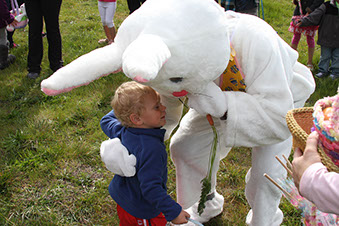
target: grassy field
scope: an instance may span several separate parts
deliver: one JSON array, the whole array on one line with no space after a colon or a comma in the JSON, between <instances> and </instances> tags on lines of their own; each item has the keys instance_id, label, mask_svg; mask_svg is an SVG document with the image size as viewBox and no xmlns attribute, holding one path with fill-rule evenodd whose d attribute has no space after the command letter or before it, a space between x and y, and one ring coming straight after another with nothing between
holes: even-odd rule
<instances>
[{"instance_id":1,"label":"grassy field","mask_svg":"<svg viewBox=\"0 0 339 226\"><path fill-rule=\"evenodd\" d=\"M107 171L100 159L99 148L102 141L106 139L99 125L99 121L110 109L109 103L116 87L128 79L121 73L103 78L89 85L58 96L49 97L40 92L40 82L52 74L47 58L47 40L44 38L45 54L43 61L41 75L37 80L26 79L27 37L27 28L15 31L14 40L20 47L10 51L18 58L15 64L0 73L0 154L0 225L118 225L114 203L108 194L107 187L113 175ZM63 57L66 64L86 53L99 47L97 40L104 37L97 6L97 0L63 0L60 18L60 24L63 41ZM218 190L225 198L225 211L205 225L244 225L244 220L249 208L244 195L244 177L251 163L249 149L235 148L221 164L218 176ZM264 0L265 19L286 42L290 42L292 35L287 30L294 7L289 0ZM328 78L317 80L317 89L306 104L311 107L318 98L335 95L338 84ZM284 225L300 225L300 214L284 198L280 206L285 214ZM118 1L115 23L118 28L128 14L127 1ZM169 192L175 199L175 167L169 161ZM304 36L300 44L300 62L306 63L307 55L306 41ZM315 67L319 60L320 49L317 45L314 59Z\"/></svg>"}]
</instances>

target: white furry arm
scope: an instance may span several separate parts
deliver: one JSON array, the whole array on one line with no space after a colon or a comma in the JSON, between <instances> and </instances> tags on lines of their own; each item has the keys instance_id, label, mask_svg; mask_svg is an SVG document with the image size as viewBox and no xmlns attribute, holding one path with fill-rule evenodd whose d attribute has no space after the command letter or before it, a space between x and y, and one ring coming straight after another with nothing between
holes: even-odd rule
<instances>
[{"instance_id":1,"label":"white furry arm","mask_svg":"<svg viewBox=\"0 0 339 226\"><path fill-rule=\"evenodd\" d=\"M113 43L113 44L91 51L91 52L81 56L67 65L61 68L48 78L41 82L41 88L44 93L48 95L55 95L69 91L80 86L86 85L102 76L107 75L110 73L115 73L121 70L121 56L122 54L120 48L118 48L117 44Z\"/></svg>"},{"instance_id":2,"label":"white furry arm","mask_svg":"<svg viewBox=\"0 0 339 226\"><path fill-rule=\"evenodd\" d=\"M228 106L227 119L225 123L225 132L228 136L225 140L227 146L242 146L251 147L274 144L282 141L291 136L286 124L285 117L287 112L295 107L296 101L300 107L312 93L312 76L311 72L297 62L298 56L297 52L279 37L275 31L265 22L258 18L247 15L240 14L240 18L234 32L232 45L236 52L238 61L245 76L246 92L224 92ZM306 79L296 79L296 68L298 73ZM308 87L299 90L293 87ZM250 28L256 26L255 30ZM294 94L298 92L298 97Z\"/></svg>"},{"instance_id":3,"label":"white furry arm","mask_svg":"<svg viewBox=\"0 0 339 226\"><path fill-rule=\"evenodd\" d=\"M100 149L100 153L102 161L104 162L107 169L112 172L121 176L129 177L134 176L136 171L135 167L136 163L136 158L134 155L130 155L127 150L126 147L121 144L120 139L116 138L112 139L110 139L103 142L102 143Z\"/></svg>"},{"instance_id":4,"label":"white furry arm","mask_svg":"<svg viewBox=\"0 0 339 226\"><path fill-rule=\"evenodd\" d=\"M188 99L188 106L196 110L199 114L204 115L210 114L211 115L218 118L223 116L227 110L227 102L225 96L222 91L215 83L211 82L207 84L206 88L203 92L195 94L190 94L190 93L186 96L190 99Z\"/></svg>"}]
</instances>

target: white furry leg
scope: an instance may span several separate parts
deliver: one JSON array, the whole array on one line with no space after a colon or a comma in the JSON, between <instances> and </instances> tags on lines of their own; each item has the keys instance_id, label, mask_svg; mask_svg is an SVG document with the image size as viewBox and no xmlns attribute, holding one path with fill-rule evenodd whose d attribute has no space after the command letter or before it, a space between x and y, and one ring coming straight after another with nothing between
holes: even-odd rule
<instances>
[{"instance_id":1,"label":"white furry leg","mask_svg":"<svg viewBox=\"0 0 339 226\"><path fill-rule=\"evenodd\" d=\"M279 209L278 209L274 217L271 225L273 226L274 225L280 225L282 223L283 219L283 214L281 210ZM252 208L248 213L246 217L246 224L251 226L252 224L252 219L253 213Z\"/></svg>"},{"instance_id":2,"label":"white furry leg","mask_svg":"<svg viewBox=\"0 0 339 226\"><path fill-rule=\"evenodd\" d=\"M281 199L282 193L279 189L264 177L264 173L268 174L275 180L286 178L287 174L286 170L283 168L275 158L275 156L281 157L282 155L289 156L292 144L292 139L290 138L280 143L261 147L252 148L252 167L246 176L246 187L245 191L246 197L252 209L249 213L247 217L246 223L252 226L277 226L281 224L283 219L283 213L279 208L279 204Z\"/></svg>"},{"instance_id":3,"label":"white furry leg","mask_svg":"<svg viewBox=\"0 0 339 226\"><path fill-rule=\"evenodd\" d=\"M197 202L192 206L189 208L185 210L189 213L191 217L190 218L199 222L202 223L208 222L211 219L219 215L223 211L224 197L216 192L212 193L214 197L206 202L206 206L203 213L199 216L198 209L197 211L199 202ZM191 226L196 225L191 222L187 223L189 224L182 224L185 226Z\"/></svg>"}]
</instances>

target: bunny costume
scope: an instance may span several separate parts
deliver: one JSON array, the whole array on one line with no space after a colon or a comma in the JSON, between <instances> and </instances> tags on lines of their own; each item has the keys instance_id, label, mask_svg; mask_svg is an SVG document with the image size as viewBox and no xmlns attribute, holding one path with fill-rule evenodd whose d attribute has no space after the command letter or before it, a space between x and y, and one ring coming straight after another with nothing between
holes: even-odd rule
<instances>
[{"instance_id":1,"label":"bunny costume","mask_svg":"<svg viewBox=\"0 0 339 226\"><path fill-rule=\"evenodd\" d=\"M275 155L289 155L291 148L291 137L285 121L285 116L288 110L303 106L316 87L311 72L303 65L297 62L298 55L266 22L255 16L226 11L212 0L148 0L123 22L113 44L93 51L80 57L42 82L42 90L49 95L55 95L88 83L104 75L121 70L130 78L155 88L161 95L163 104L167 107L167 136L178 124L182 111L182 105L178 98L188 97L188 103L191 108L181 121L178 129L171 139L170 149L172 159L176 167L177 183L177 200L190 213L192 218L202 223L223 212L224 198L216 192L216 178L219 161L226 156L232 147L241 146L252 148L252 166L247 174L246 197L251 207L246 222L251 225L265 226L280 225L284 216L278 207L282 193L262 176L268 172L273 179L285 177L286 172L275 159ZM108 140L104 142L101 148L101 156L108 169L123 175L132 176L135 171L134 167L135 161L119 143ZM207 113L212 115L219 137L216 159L213 169L212 188L202 216L197 215L197 209L201 188L200 180L206 176L213 135L211 128L206 118ZM238 66L242 73L246 87L244 92L222 90L219 86L219 78L227 66L231 55L231 45L234 50Z\"/></svg>"}]
</instances>

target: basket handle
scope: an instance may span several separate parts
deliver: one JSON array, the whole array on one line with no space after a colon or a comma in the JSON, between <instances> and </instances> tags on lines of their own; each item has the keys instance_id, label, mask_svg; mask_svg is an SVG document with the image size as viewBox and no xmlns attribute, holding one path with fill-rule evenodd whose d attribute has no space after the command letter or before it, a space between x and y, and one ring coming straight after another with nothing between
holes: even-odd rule
<instances>
[{"instance_id":1,"label":"basket handle","mask_svg":"<svg viewBox=\"0 0 339 226\"><path fill-rule=\"evenodd\" d=\"M12 10L16 13L14 14L19 15L19 9L17 0L11 0L11 4Z\"/></svg>"}]
</instances>

